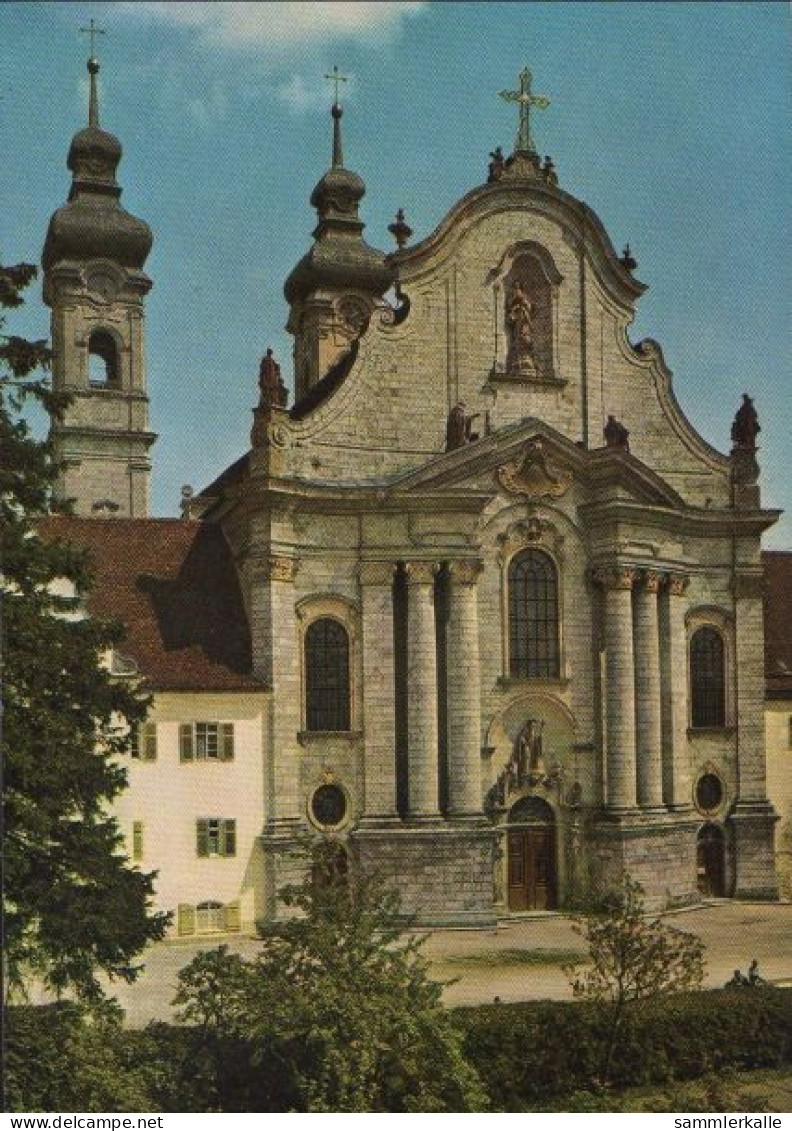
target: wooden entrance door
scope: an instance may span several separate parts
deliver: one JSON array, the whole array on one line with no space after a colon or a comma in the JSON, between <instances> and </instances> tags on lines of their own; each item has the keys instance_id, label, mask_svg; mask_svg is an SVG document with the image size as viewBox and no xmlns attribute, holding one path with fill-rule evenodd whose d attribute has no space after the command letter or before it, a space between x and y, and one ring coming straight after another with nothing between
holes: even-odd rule
<instances>
[{"instance_id":1,"label":"wooden entrance door","mask_svg":"<svg viewBox=\"0 0 792 1131\"><path fill-rule=\"evenodd\" d=\"M557 905L555 862L555 838L553 827L529 827L520 829L511 829L508 834L508 903L510 911L554 909Z\"/></svg>"},{"instance_id":2,"label":"wooden entrance door","mask_svg":"<svg viewBox=\"0 0 792 1131\"><path fill-rule=\"evenodd\" d=\"M726 893L725 870L725 845L722 830L715 825L709 825L700 830L697 843L697 869L698 889L702 894L715 897L723 897Z\"/></svg>"}]
</instances>

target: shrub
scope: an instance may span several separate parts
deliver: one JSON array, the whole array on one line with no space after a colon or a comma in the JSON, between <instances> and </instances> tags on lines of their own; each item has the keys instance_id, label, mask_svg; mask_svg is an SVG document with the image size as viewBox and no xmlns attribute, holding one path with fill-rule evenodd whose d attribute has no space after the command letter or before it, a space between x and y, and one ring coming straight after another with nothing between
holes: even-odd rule
<instances>
[{"instance_id":1,"label":"shrub","mask_svg":"<svg viewBox=\"0 0 792 1131\"><path fill-rule=\"evenodd\" d=\"M9 1007L6 1012L5 1039L5 1111L48 1112L63 1110L117 1112L158 1110L149 1085L153 1068L135 1057L133 1044L120 1025L121 1013L108 1005L89 1011L70 1002L38 1007L26 1006Z\"/></svg>"},{"instance_id":2,"label":"shrub","mask_svg":"<svg viewBox=\"0 0 792 1131\"><path fill-rule=\"evenodd\" d=\"M725 990L684 994L629 1007L632 1015L611 1064L611 1083L616 1086L693 1078L726 1068L772 1067L792 1061L792 991L767 987L749 992ZM454 1012L465 1033L464 1052L480 1075L495 1110L521 1110L524 1105L553 1096L599 1087L599 1068L609 1037L601 1012L593 1002L530 1002L459 1008Z\"/></svg>"}]
</instances>

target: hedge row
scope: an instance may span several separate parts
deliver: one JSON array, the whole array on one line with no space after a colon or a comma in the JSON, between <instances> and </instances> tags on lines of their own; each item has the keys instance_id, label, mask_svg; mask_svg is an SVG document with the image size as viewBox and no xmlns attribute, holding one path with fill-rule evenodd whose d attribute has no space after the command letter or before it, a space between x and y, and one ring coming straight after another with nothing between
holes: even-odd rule
<instances>
[{"instance_id":1,"label":"hedge row","mask_svg":"<svg viewBox=\"0 0 792 1131\"><path fill-rule=\"evenodd\" d=\"M86 1024L73 1006L18 1007L8 1010L6 1032L6 1110L147 1111L294 1111L290 1068L301 1062L304 1069L309 1050L292 1048L273 1049L266 1055L245 1042L205 1045L195 1029L158 1023L143 1030L124 1030L111 1023ZM792 1061L792 991L768 988L691 993L645 1005L633 1012L613 1058L610 1082L617 1086L693 1078L725 1068L773 1067ZM525 1106L598 1087L608 1035L602 1013L588 1003L530 1002L454 1009L453 1017L464 1033L465 1055L479 1073L495 1111L523 1110Z\"/></svg>"},{"instance_id":2,"label":"hedge row","mask_svg":"<svg viewBox=\"0 0 792 1131\"><path fill-rule=\"evenodd\" d=\"M632 1011L614 1053L609 1080L615 1087L693 1078L725 1068L771 1067L792 1061L792 991L768 988L690 993L643 1005ZM530 1002L459 1008L453 1013L465 1032L465 1054L480 1074L495 1110L521 1110L522 1105L557 1095L595 1089L599 1084L609 1036L602 1012L587 1003Z\"/></svg>"}]
</instances>

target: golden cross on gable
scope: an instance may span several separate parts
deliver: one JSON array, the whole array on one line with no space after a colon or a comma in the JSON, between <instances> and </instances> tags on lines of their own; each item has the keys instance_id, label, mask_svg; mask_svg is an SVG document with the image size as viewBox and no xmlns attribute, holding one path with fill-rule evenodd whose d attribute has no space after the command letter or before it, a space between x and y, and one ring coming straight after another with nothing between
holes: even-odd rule
<instances>
[{"instance_id":1,"label":"golden cross on gable","mask_svg":"<svg viewBox=\"0 0 792 1131\"><path fill-rule=\"evenodd\" d=\"M324 75L325 79L334 83L335 85L335 104L339 106L339 83L348 81L348 77L344 76L340 73L337 64L333 69L333 73Z\"/></svg>"},{"instance_id":2,"label":"golden cross on gable","mask_svg":"<svg viewBox=\"0 0 792 1131\"><path fill-rule=\"evenodd\" d=\"M531 92L532 78L532 72L526 67L519 73L520 87L519 91L501 91L499 96L506 101L519 103L519 126L515 152L522 151L532 153L536 152L530 129L530 110L532 106L538 109L546 109L550 104L550 100L547 96L535 95Z\"/></svg>"},{"instance_id":3,"label":"golden cross on gable","mask_svg":"<svg viewBox=\"0 0 792 1131\"><path fill-rule=\"evenodd\" d=\"M89 22L89 28L80 28L78 33L90 35L90 52L92 59L95 55L95 37L98 35L106 34L106 31L98 26L92 17Z\"/></svg>"}]
</instances>

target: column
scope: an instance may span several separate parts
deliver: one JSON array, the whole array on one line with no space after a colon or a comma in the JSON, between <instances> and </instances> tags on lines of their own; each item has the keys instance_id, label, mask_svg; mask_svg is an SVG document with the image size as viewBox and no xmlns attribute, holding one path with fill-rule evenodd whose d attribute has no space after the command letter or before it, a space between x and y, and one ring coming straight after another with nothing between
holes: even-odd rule
<instances>
[{"instance_id":1,"label":"column","mask_svg":"<svg viewBox=\"0 0 792 1131\"><path fill-rule=\"evenodd\" d=\"M481 568L480 563L459 561L448 564L451 582L449 616L447 627L447 707L448 729L448 797L450 814L455 816L480 814L482 807L481 763L481 713L477 578Z\"/></svg>"},{"instance_id":2,"label":"column","mask_svg":"<svg viewBox=\"0 0 792 1131\"><path fill-rule=\"evenodd\" d=\"M637 769L637 799L640 806L650 808L663 807L662 732L658 603L661 574L655 571L644 571L635 590L634 605L635 696L636 751Z\"/></svg>"},{"instance_id":3,"label":"column","mask_svg":"<svg viewBox=\"0 0 792 1131\"><path fill-rule=\"evenodd\" d=\"M270 689L265 770L266 819L277 824L297 822L302 815L299 781L300 751L297 736L301 728L301 706L300 663L295 615L294 580L297 564L292 558L264 555L249 562L251 632L254 672Z\"/></svg>"},{"instance_id":4,"label":"column","mask_svg":"<svg viewBox=\"0 0 792 1131\"><path fill-rule=\"evenodd\" d=\"M438 758L437 667L434 598L434 564L422 563L407 563L408 604L407 625L407 687L408 807L410 818L439 816L438 795Z\"/></svg>"},{"instance_id":5,"label":"column","mask_svg":"<svg viewBox=\"0 0 792 1131\"><path fill-rule=\"evenodd\" d=\"M687 576L675 573L667 575L661 594L660 612L663 755L663 788L665 804L674 809L689 809L691 805L691 790L687 738L688 714L688 678L687 635L684 617L685 609L684 595L688 584Z\"/></svg>"},{"instance_id":6,"label":"column","mask_svg":"<svg viewBox=\"0 0 792 1131\"><path fill-rule=\"evenodd\" d=\"M607 747L606 772L606 802L610 809L630 809L636 806L635 684L633 643L632 588L636 570L620 566L598 571L597 578L603 586L605 595L604 630L606 653L606 700L605 704Z\"/></svg>"},{"instance_id":7,"label":"column","mask_svg":"<svg viewBox=\"0 0 792 1131\"><path fill-rule=\"evenodd\" d=\"M359 569L362 599L363 712L365 745L364 776L364 818L392 817L396 815L395 706L393 600L394 562L361 562Z\"/></svg>"}]
</instances>

